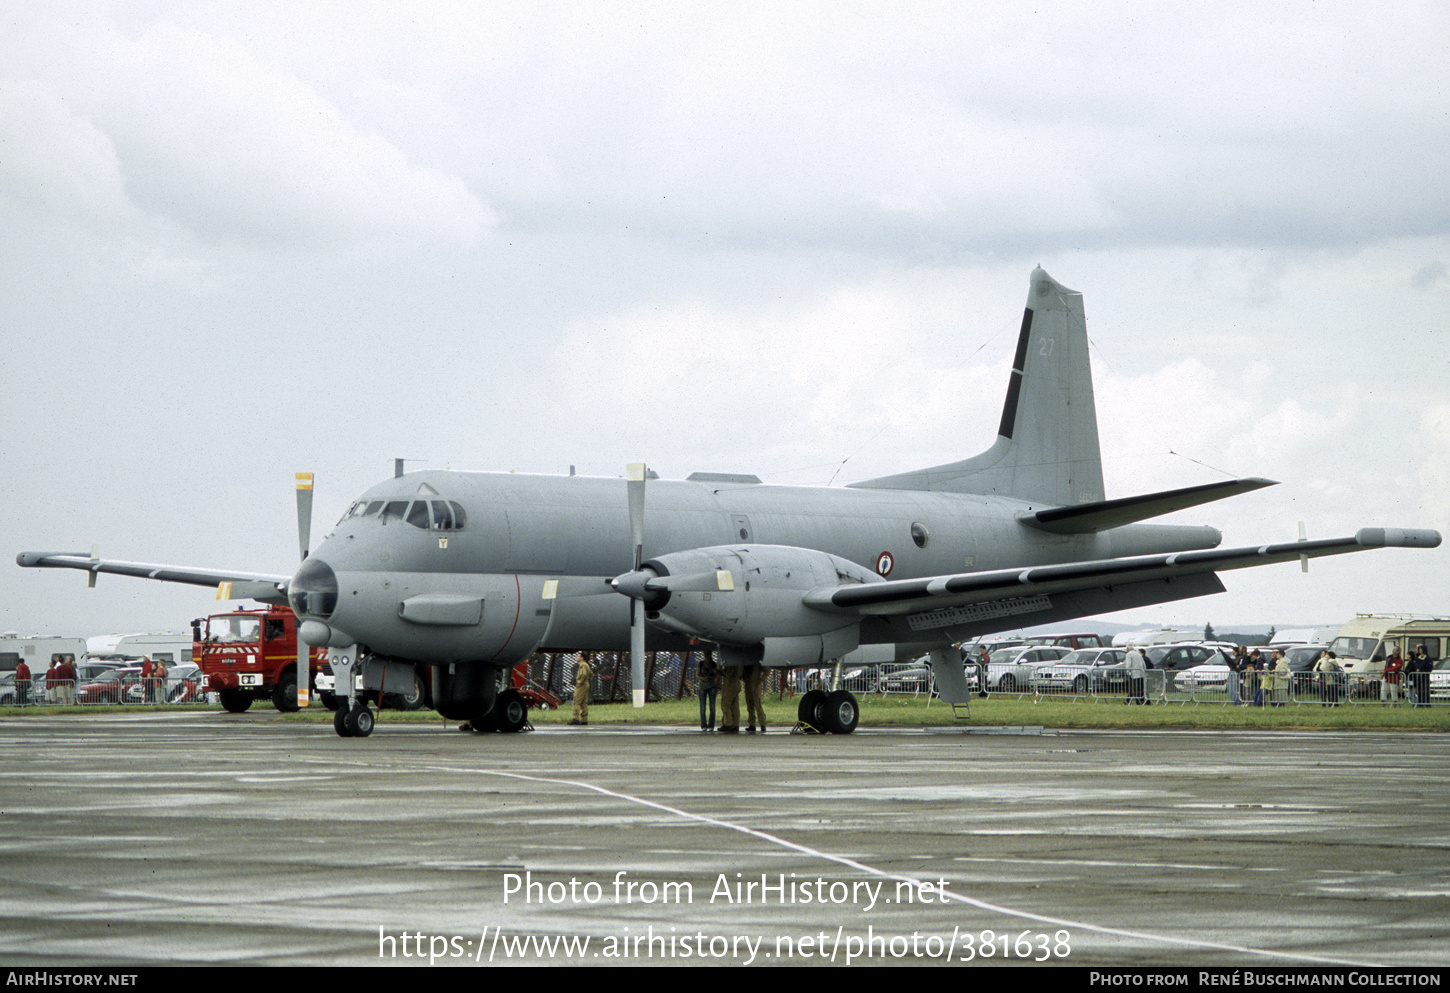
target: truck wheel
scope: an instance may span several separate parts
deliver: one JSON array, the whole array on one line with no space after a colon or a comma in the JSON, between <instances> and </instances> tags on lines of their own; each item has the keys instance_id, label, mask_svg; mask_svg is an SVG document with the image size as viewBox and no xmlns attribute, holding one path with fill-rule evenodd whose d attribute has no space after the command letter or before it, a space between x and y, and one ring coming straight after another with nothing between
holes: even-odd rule
<instances>
[{"instance_id":1,"label":"truck wheel","mask_svg":"<svg viewBox=\"0 0 1450 993\"><path fill-rule=\"evenodd\" d=\"M389 695L388 700L391 709L410 711L426 709L427 705L426 693L422 683L416 674L412 677L412 685L408 690L402 693Z\"/></svg>"},{"instance_id":2,"label":"truck wheel","mask_svg":"<svg viewBox=\"0 0 1450 993\"><path fill-rule=\"evenodd\" d=\"M295 674L284 675L274 689L272 695L272 703L278 711L284 713L295 712L299 710L297 699L297 684Z\"/></svg>"},{"instance_id":3,"label":"truck wheel","mask_svg":"<svg viewBox=\"0 0 1450 993\"><path fill-rule=\"evenodd\" d=\"M317 694L323 706L330 711L335 711L339 708L336 694L329 691L319 691Z\"/></svg>"},{"instance_id":4,"label":"truck wheel","mask_svg":"<svg viewBox=\"0 0 1450 993\"><path fill-rule=\"evenodd\" d=\"M249 694L239 690L224 689L219 692L220 703L228 713L242 713L249 709L253 700Z\"/></svg>"}]
</instances>

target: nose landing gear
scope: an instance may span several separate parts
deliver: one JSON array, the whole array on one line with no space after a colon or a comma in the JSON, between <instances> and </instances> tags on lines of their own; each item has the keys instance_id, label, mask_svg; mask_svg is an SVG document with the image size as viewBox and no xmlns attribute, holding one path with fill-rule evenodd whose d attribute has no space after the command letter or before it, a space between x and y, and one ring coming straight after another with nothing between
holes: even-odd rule
<instances>
[{"instance_id":1,"label":"nose landing gear","mask_svg":"<svg viewBox=\"0 0 1450 993\"><path fill-rule=\"evenodd\" d=\"M365 703L355 702L350 709L344 705L340 704L334 714L334 730L340 737L367 737L372 733L375 723L374 715Z\"/></svg>"}]
</instances>

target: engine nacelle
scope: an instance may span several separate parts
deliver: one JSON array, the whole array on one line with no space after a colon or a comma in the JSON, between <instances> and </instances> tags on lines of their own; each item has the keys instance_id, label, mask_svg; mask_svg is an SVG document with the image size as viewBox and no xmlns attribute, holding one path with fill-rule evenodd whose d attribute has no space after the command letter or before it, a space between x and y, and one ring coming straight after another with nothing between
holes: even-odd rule
<instances>
[{"instance_id":1,"label":"engine nacelle","mask_svg":"<svg viewBox=\"0 0 1450 993\"><path fill-rule=\"evenodd\" d=\"M641 592L651 623L693 637L727 646L761 646L763 665L801 665L836 657L855 648L859 642L859 621L805 606L803 595L819 587L882 581L876 574L857 564L825 552L789 546L765 545L710 546L666 555L644 562L640 573L652 572L659 578L634 585Z\"/></svg>"}]
</instances>

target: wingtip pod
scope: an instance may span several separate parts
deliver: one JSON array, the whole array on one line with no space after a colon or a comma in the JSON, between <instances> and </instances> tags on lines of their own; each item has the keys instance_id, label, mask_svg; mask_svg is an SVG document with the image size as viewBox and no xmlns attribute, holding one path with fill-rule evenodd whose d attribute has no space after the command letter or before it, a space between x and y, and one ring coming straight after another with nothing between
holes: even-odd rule
<instances>
[{"instance_id":1,"label":"wingtip pod","mask_svg":"<svg viewBox=\"0 0 1450 993\"><path fill-rule=\"evenodd\" d=\"M1427 529L1363 528L1356 532L1356 542L1363 547L1386 547L1435 548L1441 544L1441 536L1438 531Z\"/></svg>"},{"instance_id":2,"label":"wingtip pod","mask_svg":"<svg viewBox=\"0 0 1450 993\"><path fill-rule=\"evenodd\" d=\"M90 559L90 553L82 552L68 552L64 553L50 552L23 551L17 554L16 561L17 565L24 568L33 568L56 564L46 560L59 558L80 559Z\"/></svg>"}]
</instances>

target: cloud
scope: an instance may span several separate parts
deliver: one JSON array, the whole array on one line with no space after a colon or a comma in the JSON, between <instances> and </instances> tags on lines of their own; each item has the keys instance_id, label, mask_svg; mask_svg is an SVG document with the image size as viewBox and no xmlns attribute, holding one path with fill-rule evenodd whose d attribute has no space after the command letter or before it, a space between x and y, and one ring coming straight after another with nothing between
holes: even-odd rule
<instances>
[{"instance_id":1,"label":"cloud","mask_svg":"<svg viewBox=\"0 0 1450 993\"><path fill-rule=\"evenodd\" d=\"M734 309L700 299L625 310L574 323L557 352L561 381L572 384L560 399L559 422L578 423L608 450L625 433L648 445L655 464L675 463L684 475L704 453L771 474L805 470L790 481L841 482L963 457L962 447L990 445L1006 374L1006 355L955 366L964 342L975 340L959 289L944 282L881 282L831 288L809 299L785 305ZM895 442L860 452L881 436ZM949 351L941 345L947 336L956 343Z\"/></svg>"},{"instance_id":2,"label":"cloud","mask_svg":"<svg viewBox=\"0 0 1450 993\"><path fill-rule=\"evenodd\" d=\"M1410 285L1417 290L1431 290L1450 279L1450 274L1444 262L1437 260L1426 264L1419 268L1410 279Z\"/></svg>"},{"instance_id":3,"label":"cloud","mask_svg":"<svg viewBox=\"0 0 1450 993\"><path fill-rule=\"evenodd\" d=\"M67 140L44 143L44 158L32 154L18 179L20 194L71 213L103 196L112 213L125 207L206 241L261 246L305 245L327 249L367 243L473 243L494 223L491 212L458 177L413 161L379 131L342 113L335 102L302 79L239 42L160 19L133 37L103 21L73 30L51 26L32 40L36 46L58 43L75 62L66 74L36 66L36 77L15 83L24 110ZM52 195L46 173L63 177L100 175L94 191L74 197Z\"/></svg>"},{"instance_id":4,"label":"cloud","mask_svg":"<svg viewBox=\"0 0 1450 993\"><path fill-rule=\"evenodd\" d=\"M52 88L33 80L0 79L0 134L3 138L3 152L0 156L0 195L29 209L50 214L63 220L94 224L108 224L138 217L126 194L119 160L112 140L87 119L75 113Z\"/></svg>"}]
</instances>

